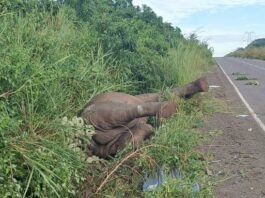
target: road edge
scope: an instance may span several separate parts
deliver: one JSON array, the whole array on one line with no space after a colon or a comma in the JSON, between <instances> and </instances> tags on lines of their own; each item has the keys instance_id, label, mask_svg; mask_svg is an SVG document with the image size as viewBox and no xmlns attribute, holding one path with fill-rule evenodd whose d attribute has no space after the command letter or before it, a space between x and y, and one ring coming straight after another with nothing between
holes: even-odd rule
<instances>
[{"instance_id":1,"label":"road edge","mask_svg":"<svg viewBox=\"0 0 265 198\"><path fill-rule=\"evenodd\" d=\"M257 123L263 131L265 135L265 125L260 119L252 108L241 93L237 87L224 70L221 65L221 64L216 61L215 61L217 65L221 70L223 72L227 79L233 87L240 98L241 100L247 108L249 112L253 118Z\"/></svg>"}]
</instances>

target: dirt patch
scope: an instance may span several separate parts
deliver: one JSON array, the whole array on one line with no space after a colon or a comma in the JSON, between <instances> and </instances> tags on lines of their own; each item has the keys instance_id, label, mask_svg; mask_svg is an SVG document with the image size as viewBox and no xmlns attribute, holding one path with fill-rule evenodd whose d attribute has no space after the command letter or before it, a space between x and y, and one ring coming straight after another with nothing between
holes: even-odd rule
<instances>
[{"instance_id":1,"label":"dirt patch","mask_svg":"<svg viewBox=\"0 0 265 198\"><path fill-rule=\"evenodd\" d=\"M216 113L208 119L204 128L204 131L218 131L221 133L213 137L209 144L202 146L204 151L209 153L213 156L209 161L209 168L208 173L212 178L215 184L215 196L219 198L229 197L230 198L240 198L244 197L249 198L258 198L265 197L265 134L250 115L231 85L218 67L217 67L209 74L208 79L211 85L217 85L221 87L212 89L213 96L224 101L232 112ZM247 114L250 116L243 116Z\"/></svg>"}]
</instances>

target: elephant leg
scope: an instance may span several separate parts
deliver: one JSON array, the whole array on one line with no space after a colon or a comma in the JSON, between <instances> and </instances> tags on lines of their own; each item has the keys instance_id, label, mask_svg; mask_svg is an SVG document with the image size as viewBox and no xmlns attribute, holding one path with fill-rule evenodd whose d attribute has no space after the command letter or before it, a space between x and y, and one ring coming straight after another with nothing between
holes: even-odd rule
<instances>
[{"instance_id":1,"label":"elephant leg","mask_svg":"<svg viewBox=\"0 0 265 198\"><path fill-rule=\"evenodd\" d=\"M151 136L151 135L153 132L153 127L151 125L147 124L138 124L140 125L136 125L132 130L132 133L133 135L130 142L133 144L134 148L139 148L139 147L144 141L146 139Z\"/></svg>"},{"instance_id":2,"label":"elephant leg","mask_svg":"<svg viewBox=\"0 0 265 198\"><path fill-rule=\"evenodd\" d=\"M209 88L208 82L207 82L206 78L201 78L199 79L194 81L190 83L185 85L182 87L175 88L170 91L175 95L180 97L189 98L195 94L199 92L207 92Z\"/></svg>"},{"instance_id":3,"label":"elephant leg","mask_svg":"<svg viewBox=\"0 0 265 198\"><path fill-rule=\"evenodd\" d=\"M125 132L124 132L117 136L111 141L107 144L101 145L103 144L98 144L94 143L94 145L90 147L92 151L90 152L94 155L96 155L102 158L107 158L113 156L119 151L126 147L126 145L131 143L132 144L134 148L138 148L142 144L145 139L149 137L152 133L152 129L153 129L151 125L143 123L139 123L136 125L131 129L129 129Z\"/></svg>"},{"instance_id":4,"label":"elephant leg","mask_svg":"<svg viewBox=\"0 0 265 198\"><path fill-rule=\"evenodd\" d=\"M159 102L159 100L161 96L161 94L159 93L151 93L147 94L142 94L134 96L136 97L143 101L144 102Z\"/></svg>"},{"instance_id":5,"label":"elephant leg","mask_svg":"<svg viewBox=\"0 0 265 198\"><path fill-rule=\"evenodd\" d=\"M105 102L101 103L93 104L85 109L84 110L81 115L85 122L93 125L97 130L102 131L107 131L118 127L127 126L132 121L137 118L139 118L158 115L166 118L171 116L176 110L176 103L172 101L167 102L152 102L144 103L140 105L130 105L121 103Z\"/></svg>"},{"instance_id":6,"label":"elephant leg","mask_svg":"<svg viewBox=\"0 0 265 198\"><path fill-rule=\"evenodd\" d=\"M199 92L207 92L209 88L208 82L207 82L206 78L201 78L196 80L181 87L179 87L171 89L171 93L175 95L180 97L189 98L195 94ZM159 100L163 94L161 93L152 93L148 94L143 94L135 96L145 102L159 102Z\"/></svg>"},{"instance_id":7,"label":"elephant leg","mask_svg":"<svg viewBox=\"0 0 265 198\"><path fill-rule=\"evenodd\" d=\"M115 155L118 150L120 145L118 144L117 143L120 138L123 135L121 134L119 135L117 135L112 141L107 144L101 145L103 144L98 144L94 142L89 146L90 152L89 150L89 154L92 153L92 155L95 155L101 158L105 158L106 159L110 157Z\"/></svg>"}]
</instances>

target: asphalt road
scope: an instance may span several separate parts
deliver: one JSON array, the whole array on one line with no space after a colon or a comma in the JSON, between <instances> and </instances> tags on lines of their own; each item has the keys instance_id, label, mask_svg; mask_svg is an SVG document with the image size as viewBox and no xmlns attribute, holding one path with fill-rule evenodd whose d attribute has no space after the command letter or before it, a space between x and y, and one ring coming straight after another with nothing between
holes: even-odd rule
<instances>
[{"instance_id":1,"label":"asphalt road","mask_svg":"<svg viewBox=\"0 0 265 198\"><path fill-rule=\"evenodd\" d=\"M236 58L226 57L221 58L215 58L218 65L223 69L233 82L239 90L247 102L257 115L261 121L265 124L265 61ZM245 74L249 78L254 78L257 80L236 80L237 76L231 74L236 73ZM260 85L246 85L246 83L252 81L257 81Z\"/></svg>"},{"instance_id":2,"label":"asphalt road","mask_svg":"<svg viewBox=\"0 0 265 198\"><path fill-rule=\"evenodd\" d=\"M265 133L255 121L255 116L239 117L236 115L250 114L245 106L242 102L243 97L246 104L246 95L240 92L249 88L242 82L227 80L227 78L219 68L215 67L209 74L207 77L210 85L216 85L221 87L211 88L210 91L212 97L217 99L223 108L208 118L202 131L207 132L219 131L210 142L203 148L208 155L210 152L213 157L212 161L209 159L209 165L210 175L213 181L217 181L214 192L214 197L223 198L265 198ZM239 65L237 60L216 59L226 70L232 79L236 78L230 75L232 72L238 72L238 68L234 68L234 65ZM251 88L255 90L261 87L251 86ZM246 68L240 64L239 70L240 69ZM252 110L256 104L254 101ZM239 82L240 85L235 86L234 83L238 84ZM242 90L238 92L239 88Z\"/></svg>"}]
</instances>

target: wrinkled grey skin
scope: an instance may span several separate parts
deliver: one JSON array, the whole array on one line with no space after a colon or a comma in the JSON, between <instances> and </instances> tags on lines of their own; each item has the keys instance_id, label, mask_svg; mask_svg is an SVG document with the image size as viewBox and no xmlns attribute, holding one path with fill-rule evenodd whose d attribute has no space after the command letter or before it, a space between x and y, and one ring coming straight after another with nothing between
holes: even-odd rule
<instances>
[{"instance_id":1,"label":"wrinkled grey skin","mask_svg":"<svg viewBox=\"0 0 265 198\"><path fill-rule=\"evenodd\" d=\"M116 92L110 92L97 95L87 104L81 112L81 116L87 124L91 124L95 127L96 131L92 138L93 142L90 146L91 153L88 155L96 155L102 158L107 158L114 155L128 143L132 143L136 148L148 137L152 134L152 126L146 123L149 116L157 116L167 118L173 115L176 111L176 103L172 101L161 102L158 100L162 97L162 93L153 93L134 96L128 94ZM189 98L199 92L203 92L208 91L208 84L206 78L202 78L179 88L175 88L171 90L172 94L180 97Z\"/></svg>"}]
</instances>

